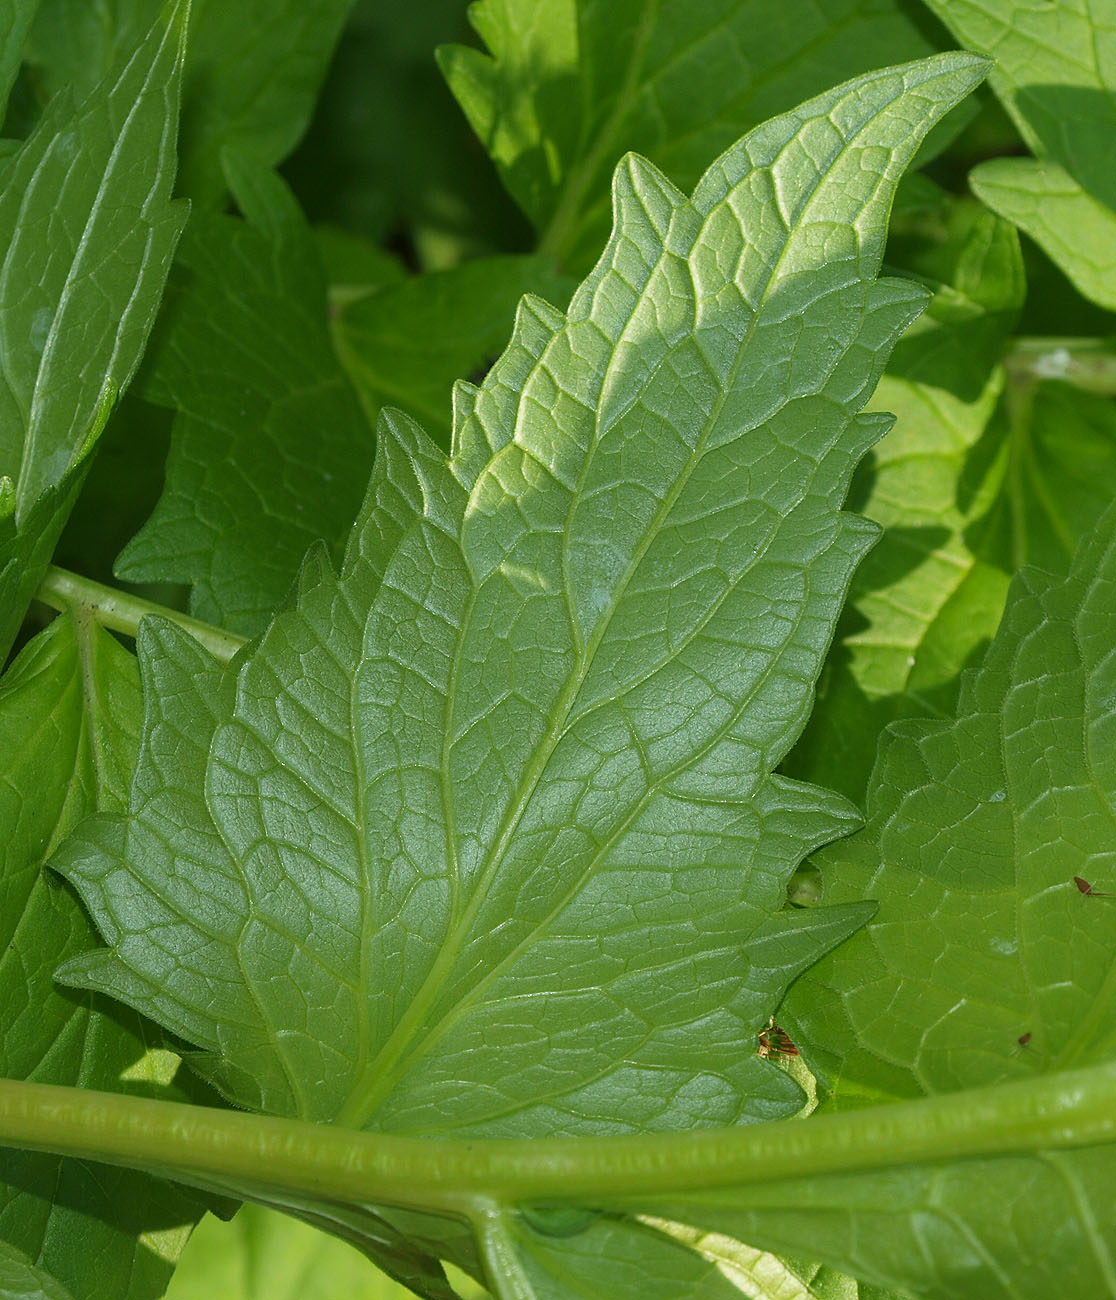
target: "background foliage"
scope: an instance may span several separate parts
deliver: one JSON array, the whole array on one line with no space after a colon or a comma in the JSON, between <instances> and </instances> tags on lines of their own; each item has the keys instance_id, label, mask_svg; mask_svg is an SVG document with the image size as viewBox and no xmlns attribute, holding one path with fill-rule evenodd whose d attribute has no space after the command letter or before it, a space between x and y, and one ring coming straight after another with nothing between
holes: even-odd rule
<instances>
[{"instance_id":1,"label":"background foliage","mask_svg":"<svg viewBox=\"0 0 1116 1300\"><path fill-rule=\"evenodd\" d=\"M1044 1138L1035 1099L1089 1092L1116 1117L1116 855L1114 851L1116 311L1116 20L1103 0L488 0L385 4L372 0L10 0L0 23L0 639L9 664L0 680L0 1075L440 1139L636 1135L860 1114L866 1150L800 1177L793 1166L641 1198L613 1188L554 1210L498 1198L466 1226L440 1208L340 1205L230 1181L196 1186L71 1157L9 1150L0 1169L0 1294L73 1300L301 1294L532 1299L1116 1296L1116 1207L1110 1142ZM903 1102L948 1102L967 1089L1008 1145L906 1149L889 1127ZM138 625L149 598L170 618Z\"/></svg>"}]
</instances>

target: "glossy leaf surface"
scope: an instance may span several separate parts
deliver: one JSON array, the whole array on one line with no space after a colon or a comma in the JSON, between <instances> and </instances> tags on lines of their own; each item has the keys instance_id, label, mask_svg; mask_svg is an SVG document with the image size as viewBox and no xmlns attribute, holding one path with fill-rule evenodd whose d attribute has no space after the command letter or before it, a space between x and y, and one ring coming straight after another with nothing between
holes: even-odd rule
<instances>
[{"instance_id":1,"label":"glossy leaf surface","mask_svg":"<svg viewBox=\"0 0 1116 1300\"><path fill-rule=\"evenodd\" d=\"M99 85L78 107L67 94L56 99L31 137L4 169L0 210L0 647L6 654L80 486L82 463L103 424L114 395L126 386L137 366L157 308L185 210L168 199L174 177L183 16L178 5L160 20L119 72Z\"/></svg>"}]
</instances>

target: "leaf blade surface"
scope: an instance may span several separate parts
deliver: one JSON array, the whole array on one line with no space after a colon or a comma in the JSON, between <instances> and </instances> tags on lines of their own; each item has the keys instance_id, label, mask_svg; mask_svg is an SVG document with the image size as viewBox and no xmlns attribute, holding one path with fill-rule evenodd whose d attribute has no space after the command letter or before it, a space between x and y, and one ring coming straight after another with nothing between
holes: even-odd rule
<instances>
[{"instance_id":1,"label":"leaf blade surface","mask_svg":"<svg viewBox=\"0 0 1116 1300\"><path fill-rule=\"evenodd\" d=\"M169 199L174 173L184 18L180 7L170 7L125 62L75 109L68 95L56 99L32 135L6 167L0 206L0 294L0 488L0 568L0 595L4 605L0 645L9 646L64 523L86 469L85 462L117 393L127 385L137 366L156 311L185 210Z\"/></svg>"},{"instance_id":2,"label":"leaf blade surface","mask_svg":"<svg viewBox=\"0 0 1116 1300\"><path fill-rule=\"evenodd\" d=\"M797 1111L798 1085L741 1046L766 1022L788 981L864 918L862 909L783 914L786 881L802 853L850 824L845 802L770 774L796 735L850 575L872 532L839 510L853 465L883 426L860 415L892 342L926 301L919 287L876 278L891 193L922 132L980 79L982 64L948 56L860 79L755 132L713 166L689 201L643 160L629 159L616 175L617 225L608 249L565 313L527 299L510 346L479 389L458 388L454 453L448 462L404 416L383 419L377 468L339 580L319 557L307 562L296 599L232 673L219 669L168 625L141 632L148 716L129 817L83 828L59 861L115 947L68 966L67 978L120 995L208 1051L211 1075L237 1101L286 1114L401 1132L501 1135L641 1131L753 1120Z\"/></svg>"}]
</instances>

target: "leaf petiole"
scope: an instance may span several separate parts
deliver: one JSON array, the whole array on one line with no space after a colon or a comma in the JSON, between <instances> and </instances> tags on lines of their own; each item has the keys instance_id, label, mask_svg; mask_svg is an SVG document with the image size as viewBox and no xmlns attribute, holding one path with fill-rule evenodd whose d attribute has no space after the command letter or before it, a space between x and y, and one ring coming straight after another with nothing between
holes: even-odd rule
<instances>
[{"instance_id":1,"label":"leaf petiole","mask_svg":"<svg viewBox=\"0 0 1116 1300\"><path fill-rule=\"evenodd\" d=\"M229 661L247 643L245 638L126 592L110 587L52 565L47 571L36 593L36 599L61 612L72 610L89 614L103 627L134 637L143 618L148 615L156 615L172 621L189 633L212 654L223 662Z\"/></svg>"}]
</instances>

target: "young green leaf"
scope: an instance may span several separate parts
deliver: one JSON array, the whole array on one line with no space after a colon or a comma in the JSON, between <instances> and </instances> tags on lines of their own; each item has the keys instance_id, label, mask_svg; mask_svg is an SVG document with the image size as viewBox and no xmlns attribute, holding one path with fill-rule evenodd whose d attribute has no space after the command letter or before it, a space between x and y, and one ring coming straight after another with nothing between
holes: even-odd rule
<instances>
[{"instance_id":1,"label":"young green leaf","mask_svg":"<svg viewBox=\"0 0 1116 1300\"><path fill-rule=\"evenodd\" d=\"M226 193L220 158L226 148L247 154L263 167L278 164L297 142L306 126L317 92L352 0L192 0L188 65L185 81L179 191L208 206L218 206ZM69 86L86 89L113 70L121 52L134 44L158 17L163 0L108 0L91 6L86 0L41 0L33 32L32 62L48 94Z\"/></svg>"},{"instance_id":2,"label":"young green leaf","mask_svg":"<svg viewBox=\"0 0 1116 1300\"><path fill-rule=\"evenodd\" d=\"M372 432L331 348L327 325L326 286L313 241L294 200L276 176L227 154L230 181L251 220L202 212L189 223L168 288L168 308L156 329L141 381L145 397L178 408L164 490L153 516L117 559L117 574L131 582L175 581L193 583L191 610L200 617L246 635L259 632L287 593L306 549L319 538L343 539L356 512L372 458Z\"/></svg>"},{"instance_id":3,"label":"young green leaf","mask_svg":"<svg viewBox=\"0 0 1116 1300\"><path fill-rule=\"evenodd\" d=\"M85 473L85 459L105 420L113 395L127 385L143 351L185 211L171 201L184 16L177 4L152 29L119 73L104 82L77 108L65 93L54 100L36 131L4 169L0 217L0 651L7 651Z\"/></svg>"},{"instance_id":4,"label":"young green leaf","mask_svg":"<svg viewBox=\"0 0 1116 1300\"><path fill-rule=\"evenodd\" d=\"M151 1073L159 1056L149 1057L151 1027L96 998L77 997L53 984L56 964L89 948L93 931L77 900L44 871L43 862L76 824L93 811L123 808L139 738L141 708L138 672L134 658L89 619L59 618L28 644L0 683L0 822L5 828L0 853L0 1000L5 1009L4 1033L0 1041L0 1076L183 1098ZM154 1300L162 1294L187 1227L198 1218L202 1207L169 1185L146 1176L28 1152L6 1152L0 1179L0 1233L68 1286L78 1300Z\"/></svg>"},{"instance_id":5,"label":"young green leaf","mask_svg":"<svg viewBox=\"0 0 1116 1300\"><path fill-rule=\"evenodd\" d=\"M807 716L813 679L854 566L872 530L839 510L853 465L887 421L859 414L894 340L926 301L919 287L875 279L892 188L923 131L979 80L983 65L953 56L863 78L756 132L720 159L688 201L645 162L631 158L616 174L617 230L565 317L539 301L524 304L512 343L479 390L461 387L450 464L404 417L385 418L371 493L338 581L318 559L305 570L296 602L234 673L220 669L168 625L140 633L149 712L129 817L88 826L59 859L114 947L68 965L67 978L119 995L207 1050L209 1073L232 1099L277 1113L391 1130L488 1134L587 1133L743 1122L796 1110L800 1092L784 1073L741 1048L768 1018L790 979L863 918L860 909L782 914L786 880L804 851L846 828L852 812L832 796L769 775Z\"/></svg>"},{"instance_id":6,"label":"young green leaf","mask_svg":"<svg viewBox=\"0 0 1116 1300\"><path fill-rule=\"evenodd\" d=\"M997 158L976 167L971 184L981 199L1034 238L1086 296L1110 310L1116 307L1116 191L1111 165L1112 141L1116 131L1116 18L1103 0L1064 0L1042 5L1012 0L925 0L929 7L969 49L996 56L990 82L1036 157L1032 159Z\"/></svg>"},{"instance_id":7,"label":"young green leaf","mask_svg":"<svg viewBox=\"0 0 1116 1300\"><path fill-rule=\"evenodd\" d=\"M470 18L491 54L460 46L445 47L438 53L445 77L512 194L541 234L543 248L577 267L590 263L606 233L608 218L608 176L626 149L641 152L684 188L695 184L708 159L752 126L839 81L869 69L931 53L936 47L894 0L830 0L823 6L804 0L773 6L763 0L715 0L711 3L663 5L647 0L550 0L525 6L513 0L486 0L470 7Z\"/></svg>"}]
</instances>

